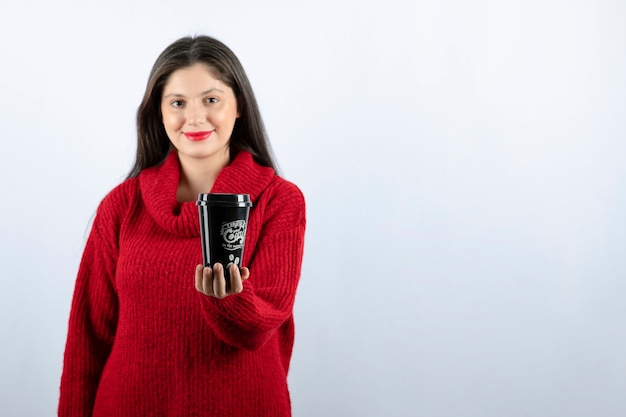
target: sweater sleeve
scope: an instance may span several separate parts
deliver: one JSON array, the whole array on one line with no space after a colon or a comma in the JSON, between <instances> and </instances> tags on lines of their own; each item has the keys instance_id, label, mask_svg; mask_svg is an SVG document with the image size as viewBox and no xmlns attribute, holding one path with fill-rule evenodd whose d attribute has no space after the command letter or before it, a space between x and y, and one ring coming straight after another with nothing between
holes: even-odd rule
<instances>
[{"instance_id":1,"label":"sweater sleeve","mask_svg":"<svg viewBox=\"0 0 626 417\"><path fill-rule=\"evenodd\" d=\"M249 263L250 277L243 284L243 292L220 299L199 294L210 326L220 339L233 346L251 350L261 347L283 323L291 317L302 264L306 221L304 196L295 185L285 182L270 200L265 210L263 225L256 246Z\"/></svg>"},{"instance_id":2,"label":"sweater sleeve","mask_svg":"<svg viewBox=\"0 0 626 417\"><path fill-rule=\"evenodd\" d=\"M99 206L85 247L77 276L71 308L61 381L58 416L91 416L97 389L104 366L111 351L116 330L118 311L118 304L114 278L118 254L118 242L117 233L119 222L114 208L119 202L114 195L109 194Z\"/></svg>"}]
</instances>

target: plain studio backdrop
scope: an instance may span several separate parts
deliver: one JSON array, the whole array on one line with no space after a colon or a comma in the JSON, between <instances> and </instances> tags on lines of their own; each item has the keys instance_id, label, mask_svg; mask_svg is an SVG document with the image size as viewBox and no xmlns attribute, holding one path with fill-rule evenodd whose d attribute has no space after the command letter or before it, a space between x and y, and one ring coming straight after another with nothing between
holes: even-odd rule
<instances>
[{"instance_id":1,"label":"plain studio backdrop","mask_svg":"<svg viewBox=\"0 0 626 417\"><path fill-rule=\"evenodd\" d=\"M304 266L296 304L296 343L289 377L294 416L431 417L626 416L626 157L626 3L620 1L488 0L288 1L4 1L0 7L0 125L1 147L0 416L54 416L74 280L92 217L102 197L126 176L135 154L135 116L152 64L163 48L182 35L210 34L224 41L238 54L253 84L283 175L299 185L307 197L308 221Z\"/></svg>"}]
</instances>

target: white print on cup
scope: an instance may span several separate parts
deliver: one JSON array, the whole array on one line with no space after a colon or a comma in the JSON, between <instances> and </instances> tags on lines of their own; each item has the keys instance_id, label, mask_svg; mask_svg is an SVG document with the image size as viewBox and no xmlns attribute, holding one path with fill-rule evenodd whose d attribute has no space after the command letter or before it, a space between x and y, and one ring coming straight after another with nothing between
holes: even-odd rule
<instances>
[{"instance_id":1,"label":"white print on cup","mask_svg":"<svg viewBox=\"0 0 626 417\"><path fill-rule=\"evenodd\" d=\"M220 233L223 239L222 247L227 250L235 250L243 248L244 240L245 236L246 222L245 220L236 220L231 222L223 223L220 230Z\"/></svg>"},{"instance_id":2,"label":"white print on cup","mask_svg":"<svg viewBox=\"0 0 626 417\"><path fill-rule=\"evenodd\" d=\"M239 261L240 261L239 257L236 257L232 254L230 254L228 258L230 259L228 260L236 265L239 265Z\"/></svg>"}]
</instances>

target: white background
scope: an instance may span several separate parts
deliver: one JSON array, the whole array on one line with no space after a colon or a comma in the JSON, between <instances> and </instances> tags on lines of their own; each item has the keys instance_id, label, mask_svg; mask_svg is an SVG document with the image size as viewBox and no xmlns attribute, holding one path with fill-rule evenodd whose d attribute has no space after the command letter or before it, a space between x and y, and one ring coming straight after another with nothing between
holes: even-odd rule
<instances>
[{"instance_id":1,"label":"white background","mask_svg":"<svg viewBox=\"0 0 626 417\"><path fill-rule=\"evenodd\" d=\"M290 377L294 416L426 416L431 417L626 416L626 44L626 3L619 1L511 0L263 1L3 1L0 10L0 195L2 199L0 222L0 416L54 416L74 279L93 213L102 197L128 173L135 151L134 117L152 64L163 48L181 36L200 33L216 36L230 46L241 59L253 84L283 175L299 185L307 196L308 220L305 260L296 306L297 336Z\"/></svg>"}]
</instances>

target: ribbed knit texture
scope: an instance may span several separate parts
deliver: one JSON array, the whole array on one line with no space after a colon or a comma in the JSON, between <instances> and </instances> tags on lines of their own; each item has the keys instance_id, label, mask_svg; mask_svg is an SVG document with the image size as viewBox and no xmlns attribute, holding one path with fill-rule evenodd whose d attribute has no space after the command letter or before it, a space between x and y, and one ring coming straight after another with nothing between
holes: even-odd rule
<instances>
[{"instance_id":1,"label":"ribbed knit texture","mask_svg":"<svg viewBox=\"0 0 626 417\"><path fill-rule=\"evenodd\" d=\"M60 391L59 416L105 416L109 417L176 416L282 417L291 415L287 378L294 337L292 310L301 268L305 226L305 200L297 187L276 175L272 169L257 165L249 153L241 152L232 163L221 171L211 191L217 193L249 193L254 205L250 213L243 262L250 270L250 278L244 282L243 292L220 300L196 292L194 277L196 264L202 263L198 209L194 202L177 203L176 193L179 177L179 161L173 152L161 166L144 170L139 177L125 181L108 194L99 206L79 269L71 311Z\"/></svg>"}]
</instances>

